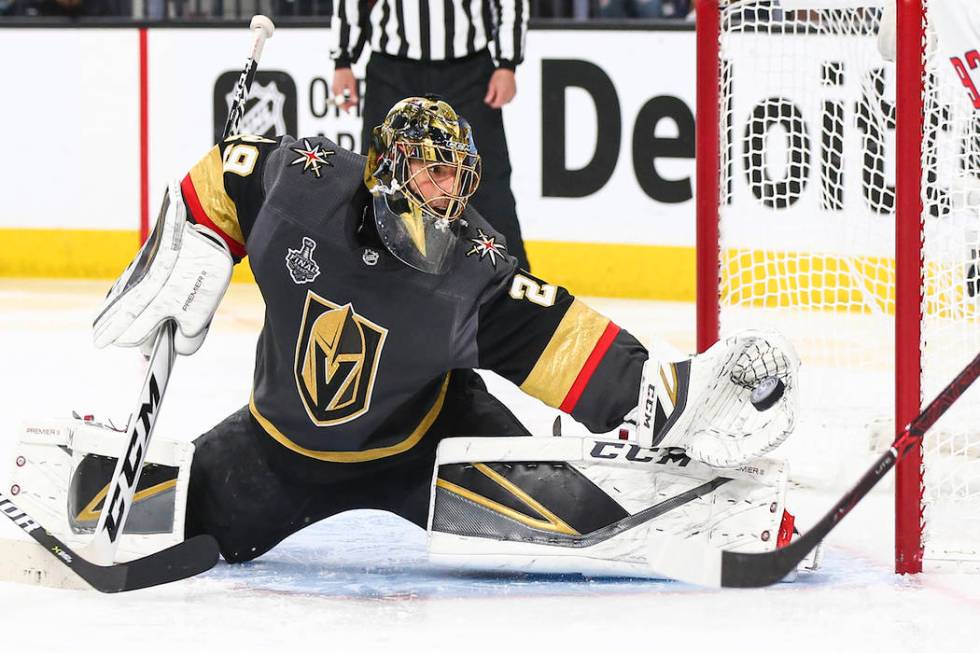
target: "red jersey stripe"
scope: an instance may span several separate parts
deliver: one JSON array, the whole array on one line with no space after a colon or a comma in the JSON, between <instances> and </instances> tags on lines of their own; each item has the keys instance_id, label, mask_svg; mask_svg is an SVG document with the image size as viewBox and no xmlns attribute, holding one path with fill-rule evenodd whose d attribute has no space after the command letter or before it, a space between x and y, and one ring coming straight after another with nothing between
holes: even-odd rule
<instances>
[{"instance_id":1,"label":"red jersey stripe","mask_svg":"<svg viewBox=\"0 0 980 653\"><path fill-rule=\"evenodd\" d=\"M576 378L559 408L566 413L572 413L593 374L604 356L620 331L620 327L610 321Z\"/></svg>"},{"instance_id":2,"label":"red jersey stripe","mask_svg":"<svg viewBox=\"0 0 980 653\"><path fill-rule=\"evenodd\" d=\"M227 244L232 255L239 259L244 258L247 253L243 246L220 229L207 215L202 206L189 174L181 181L181 188L184 199L195 221L199 224L212 230L222 238Z\"/></svg>"}]
</instances>

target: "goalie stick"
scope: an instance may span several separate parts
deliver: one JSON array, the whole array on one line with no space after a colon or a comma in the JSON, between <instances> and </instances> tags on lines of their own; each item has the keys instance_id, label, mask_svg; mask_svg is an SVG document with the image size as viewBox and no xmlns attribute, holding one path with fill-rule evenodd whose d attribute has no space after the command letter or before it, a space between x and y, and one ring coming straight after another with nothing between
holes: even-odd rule
<instances>
[{"instance_id":1,"label":"goalie stick","mask_svg":"<svg viewBox=\"0 0 980 653\"><path fill-rule=\"evenodd\" d=\"M131 418L127 433L127 449L117 462L93 538L84 551L93 561L79 555L43 528L0 492L0 510L39 543L45 549L94 588L103 592L118 592L144 588L183 579L206 571L216 564L219 552L216 540L208 535L197 536L156 553L125 563L114 563L115 555L133 499L159 409L176 357L174 342L176 324L170 321L158 328L135 418ZM272 21L265 16L255 15L250 24L253 38L249 57L236 86L233 101L224 129L224 137L237 132L265 40L272 36L274 29Z\"/></svg>"},{"instance_id":2,"label":"goalie stick","mask_svg":"<svg viewBox=\"0 0 980 653\"><path fill-rule=\"evenodd\" d=\"M648 551L651 566L671 578L704 586L749 588L772 585L785 577L817 546L896 464L908 451L920 445L923 436L980 375L980 354L978 354L901 433L892 445L822 519L796 541L782 548L764 553L744 553L725 551L692 541L666 537L655 540Z\"/></svg>"},{"instance_id":3,"label":"goalie stick","mask_svg":"<svg viewBox=\"0 0 980 653\"><path fill-rule=\"evenodd\" d=\"M133 499L156 418L176 357L174 346L175 324L171 321L159 328L149 363L149 368L140 397L136 419L132 419L127 431L128 443L125 454L118 460L92 541L85 550L95 563L103 565L112 564ZM272 36L274 25L266 16L256 15L251 20L250 27L253 37L250 53L236 86L232 105L224 129L224 136L237 133L244 112L245 102L254 77L265 40Z\"/></svg>"},{"instance_id":4,"label":"goalie stick","mask_svg":"<svg viewBox=\"0 0 980 653\"><path fill-rule=\"evenodd\" d=\"M35 540L47 551L96 590L107 593L114 593L150 587L189 577L203 572L213 567L217 560L218 550L214 539L207 535L197 536L154 554L128 562L102 566L88 561L42 527L14 504L10 499L0 492L0 511Z\"/></svg>"},{"instance_id":5,"label":"goalie stick","mask_svg":"<svg viewBox=\"0 0 980 653\"><path fill-rule=\"evenodd\" d=\"M131 507L161 403L166 390L176 357L174 342L176 323L167 320L157 331L149 364L140 394L136 412L130 418L126 433L127 446L123 455L118 458L92 539L83 550L84 555L97 565L109 565L113 563L120 539Z\"/></svg>"},{"instance_id":6,"label":"goalie stick","mask_svg":"<svg viewBox=\"0 0 980 653\"><path fill-rule=\"evenodd\" d=\"M102 508L99 523L92 540L81 555L42 527L0 491L0 511L41 545L45 550L98 591L112 593L139 589L172 582L198 574L213 567L218 558L218 545L213 537L205 535L195 537L158 552L129 562L112 564L133 498L153 429L176 356L174 345L175 323L169 321L157 331L155 344L141 392L138 411L127 429L127 450L119 459Z\"/></svg>"},{"instance_id":7,"label":"goalie stick","mask_svg":"<svg viewBox=\"0 0 980 653\"><path fill-rule=\"evenodd\" d=\"M274 23L268 18L261 15L255 15L250 22L250 29L253 33L253 39L250 54L234 89L232 102L222 135L222 140L239 133L241 120L244 116L246 99L253 82L265 40L272 37L274 30Z\"/></svg>"}]
</instances>

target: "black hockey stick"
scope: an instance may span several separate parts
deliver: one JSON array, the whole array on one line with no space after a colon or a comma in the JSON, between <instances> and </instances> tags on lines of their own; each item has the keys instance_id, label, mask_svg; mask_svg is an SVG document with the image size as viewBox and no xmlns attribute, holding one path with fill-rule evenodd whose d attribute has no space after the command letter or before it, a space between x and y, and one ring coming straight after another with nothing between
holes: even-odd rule
<instances>
[{"instance_id":1,"label":"black hockey stick","mask_svg":"<svg viewBox=\"0 0 980 653\"><path fill-rule=\"evenodd\" d=\"M724 551L710 547L682 540L660 547L658 559L668 563L672 554L680 557L688 568L681 570L670 564L663 565L663 572L673 578L708 586L747 588L769 586L784 578L817 546L896 464L912 448L919 445L925 433L971 385L980 374L980 353L956 377L912 422L890 447L828 513L800 538L788 546L765 553L743 553Z\"/></svg>"},{"instance_id":2,"label":"black hockey stick","mask_svg":"<svg viewBox=\"0 0 980 653\"><path fill-rule=\"evenodd\" d=\"M272 37L274 30L274 24L268 17L257 15L251 19L250 26L253 36L251 51L234 89L232 102L222 135L222 141L239 133L240 124L245 112L246 99L253 82L265 40Z\"/></svg>"},{"instance_id":3,"label":"black hockey stick","mask_svg":"<svg viewBox=\"0 0 980 653\"><path fill-rule=\"evenodd\" d=\"M212 536L202 535L179 543L169 548L126 563L114 563L115 554L129 513L161 402L167 386L176 354L174 348L175 323L168 321L158 330L153 351L140 395L138 409L127 430L127 448L118 460L101 513L98 527L84 552L91 560L76 552L59 539L48 532L0 491L0 510L63 564L98 591L112 593L144 588L190 577L213 567L218 560L218 544Z\"/></svg>"},{"instance_id":4,"label":"black hockey stick","mask_svg":"<svg viewBox=\"0 0 980 653\"><path fill-rule=\"evenodd\" d=\"M214 539L206 535L198 536L151 555L128 562L103 566L92 563L76 553L60 540L49 533L0 492L0 511L33 538L46 550L96 590L107 593L114 593L145 588L166 583L196 575L213 567L217 560L218 550Z\"/></svg>"}]
</instances>

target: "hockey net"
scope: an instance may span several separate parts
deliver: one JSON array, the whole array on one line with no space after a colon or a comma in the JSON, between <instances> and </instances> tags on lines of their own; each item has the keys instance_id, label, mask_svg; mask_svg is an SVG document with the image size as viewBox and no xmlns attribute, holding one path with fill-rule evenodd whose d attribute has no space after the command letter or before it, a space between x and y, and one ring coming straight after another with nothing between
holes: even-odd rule
<instances>
[{"instance_id":1,"label":"hockey net","mask_svg":"<svg viewBox=\"0 0 980 653\"><path fill-rule=\"evenodd\" d=\"M873 0L707 0L698 4L698 253L699 349L739 328L775 328L788 336L800 350L802 404L798 429L786 447L795 479L804 484L835 487L849 482L895 437L896 407L906 423L980 351L980 116L948 56L938 47L928 1L901 2L900 36L916 46L918 62L900 58L902 69L882 59L876 43L883 5ZM980 570L980 393L975 387L956 404L925 438L921 460L905 461L896 514L898 571L916 571L923 556L927 566L957 565ZM912 149L899 150L898 121L897 99L901 93L913 93L922 106L922 125L903 132L918 135ZM900 262L913 281L896 291L896 222L905 215L916 254ZM898 187L912 189L917 178L921 189L904 215ZM917 378L904 392L913 399L896 402L896 381ZM896 314L916 325L896 335Z\"/></svg>"}]
</instances>

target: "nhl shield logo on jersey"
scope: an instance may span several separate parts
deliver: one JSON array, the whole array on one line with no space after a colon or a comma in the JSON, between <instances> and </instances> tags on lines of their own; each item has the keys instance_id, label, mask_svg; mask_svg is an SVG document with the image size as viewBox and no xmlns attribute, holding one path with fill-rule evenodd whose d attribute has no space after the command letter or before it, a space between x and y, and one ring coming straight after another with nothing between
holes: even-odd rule
<instances>
[{"instance_id":1,"label":"nhl shield logo on jersey","mask_svg":"<svg viewBox=\"0 0 980 653\"><path fill-rule=\"evenodd\" d=\"M316 244L314 240L308 237L303 237L302 246L299 250L288 248L285 259L286 265L291 277L296 284L310 283L321 273L318 265L312 257L313 252L316 248Z\"/></svg>"},{"instance_id":2,"label":"nhl shield logo on jersey","mask_svg":"<svg viewBox=\"0 0 980 653\"><path fill-rule=\"evenodd\" d=\"M497 257L503 257L507 247L500 243L496 243L496 236L489 236L482 231L482 229L478 229L478 237L469 239L473 245L470 250L466 252L466 256L478 255L480 260L488 258L493 267L496 268L497 262Z\"/></svg>"},{"instance_id":3,"label":"nhl shield logo on jersey","mask_svg":"<svg viewBox=\"0 0 980 653\"><path fill-rule=\"evenodd\" d=\"M295 375L299 394L311 420L316 426L327 426L344 423L355 419L368 411L381 353L388 331L357 314L351 304L339 305L308 291L302 322L296 348Z\"/></svg>"}]
</instances>

